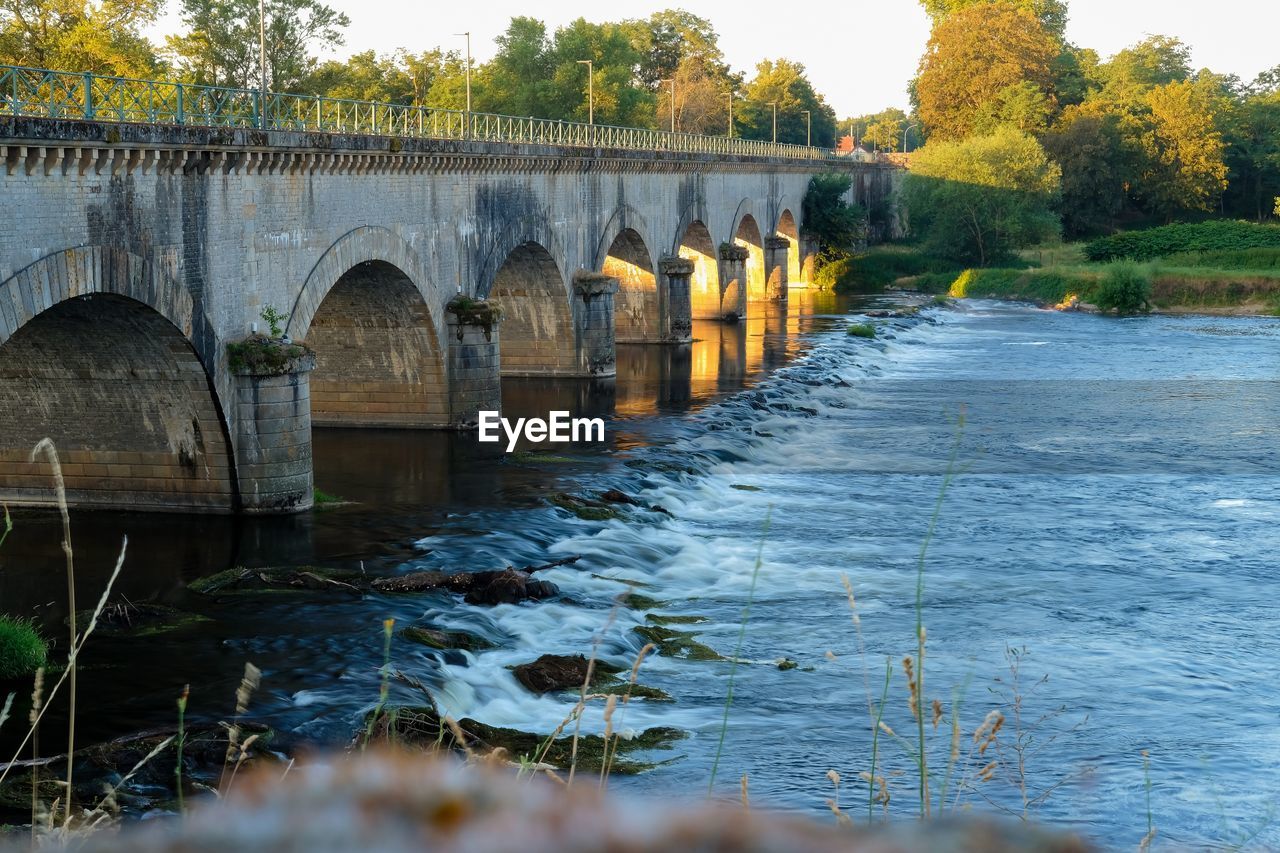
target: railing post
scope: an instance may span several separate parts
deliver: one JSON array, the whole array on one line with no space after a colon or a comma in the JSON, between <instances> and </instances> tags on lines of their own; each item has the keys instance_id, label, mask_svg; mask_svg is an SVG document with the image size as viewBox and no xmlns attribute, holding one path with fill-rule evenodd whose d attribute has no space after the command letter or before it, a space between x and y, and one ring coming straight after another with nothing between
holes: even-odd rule
<instances>
[{"instance_id":1,"label":"railing post","mask_svg":"<svg viewBox=\"0 0 1280 853\"><path fill-rule=\"evenodd\" d=\"M252 123L255 128L261 129L262 125L261 110L261 104L262 94L261 90L253 90L251 95Z\"/></svg>"},{"instance_id":2,"label":"railing post","mask_svg":"<svg viewBox=\"0 0 1280 853\"><path fill-rule=\"evenodd\" d=\"M185 124L185 103L184 86L181 82L176 85L176 124L181 125Z\"/></svg>"},{"instance_id":3,"label":"railing post","mask_svg":"<svg viewBox=\"0 0 1280 853\"><path fill-rule=\"evenodd\" d=\"M95 109L93 101L92 88L93 75L87 72L83 74L84 96L84 118L87 120L93 120L95 113Z\"/></svg>"}]
</instances>

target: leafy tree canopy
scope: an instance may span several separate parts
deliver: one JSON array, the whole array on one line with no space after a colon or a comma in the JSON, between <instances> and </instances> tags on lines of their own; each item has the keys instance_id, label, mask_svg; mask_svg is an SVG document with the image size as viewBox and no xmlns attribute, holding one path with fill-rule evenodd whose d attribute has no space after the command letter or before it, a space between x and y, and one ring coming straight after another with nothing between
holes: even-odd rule
<instances>
[{"instance_id":1,"label":"leafy tree canopy","mask_svg":"<svg viewBox=\"0 0 1280 853\"><path fill-rule=\"evenodd\" d=\"M163 11L165 0L0 0L0 63L129 77L153 76L161 67L153 47L143 34L144 28L156 21Z\"/></svg>"},{"instance_id":2,"label":"leafy tree canopy","mask_svg":"<svg viewBox=\"0 0 1280 853\"><path fill-rule=\"evenodd\" d=\"M1060 52L1060 44L1030 11L1006 4L978 3L955 11L935 25L921 63L915 89L919 115L930 135L945 139L961 139L988 123L992 112L1001 110L1000 99L1026 99L1028 86L1043 94L1043 103L1052 109L1053 65Z\"/></svg>"}]
</instances>

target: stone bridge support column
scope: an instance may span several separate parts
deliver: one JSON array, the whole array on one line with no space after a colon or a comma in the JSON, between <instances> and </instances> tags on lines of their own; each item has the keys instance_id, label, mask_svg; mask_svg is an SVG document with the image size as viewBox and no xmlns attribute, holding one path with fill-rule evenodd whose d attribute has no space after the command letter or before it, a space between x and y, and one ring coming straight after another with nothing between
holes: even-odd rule
<instances>
[{"instance_id":1,"label":"stone bridge support column","mask_svg":"<svg viewBox=\"0 0 1280 853\"><path fill-rule=\"evenodd\" d=\"M616 375L615 297L619 287L619 279L601 274L579 269L573 276L573 317L580 364L585 375L592 377L612 377Z\"/></svg>"},{"instance_id":2,"label":"stone bridge support column","mask_svg":"<svg viewBox=\"0 0 1280 853\"><path fill-rule=\"evenodd\" d=\"M695 267L694 261L676 256L670 256L659 259L659 285L660 343L683 344L692 342L691 298L690 283Z\"/></svg>"},{"instance_id":3,"label":"stone bridge support column","mask_svg":"<svg viewBox=\"0 0 1280 853\"><path fill-rule=\"evenodd\" d=\"M788 290L788 252L790 248L790 241L783 237L772 236L765 239L764 254L764 260L766 275L766 291L768 300L786 302Z\"/></svg>"},{"instance_id":4,"label":"stone bridge support column","mask_svg":"<svg viewBox=\"0 0 1280 853\"><path fill-rule=\"evenodd\" d=\"M248 514L283 514L303 511L312 508L314 497L309 374L315 365L314 354L302 347L257 338L228 347L234 381L236 414L235 456L241 511Z\"/></svg>"},{"instance_id":5,"label":"stone bridge support column","mask_svg":"<svg viewBox=\"0 0 1280 853\"><path fill-rule=\"evenodd\" d=\"M451 425L459 430L477 425L479 411L501 411L501 397L499 330L502 309L493 303L457 297L446 306L447 370Z\"/></svg>"},{"instance_id":6,"label":"stone bridge support column","mask_svg":"<svg viewBox=\"0 0 1280 853\"><path fill-rule=\"evenodd\" d=\"M747 317L746 262L749 256L748 248L734 243L722 243L719 249L720 268L723 291L721 306L721 318L726 319L741 319Z\"/></svg>"}]
</instances>

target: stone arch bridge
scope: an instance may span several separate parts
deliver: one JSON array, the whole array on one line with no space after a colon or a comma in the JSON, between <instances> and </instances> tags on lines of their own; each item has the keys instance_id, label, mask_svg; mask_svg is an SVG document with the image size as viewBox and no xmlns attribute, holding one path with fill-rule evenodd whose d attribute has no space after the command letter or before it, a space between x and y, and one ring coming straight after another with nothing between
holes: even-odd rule
<instances>
[{"instance_id":1,"label":"stone arch bridge","mask_svg":"<svg viewBox=\"0 0 1280 853\"><path fill-rule=\"evenodd\" d=\"M814 249L803 237L802 200L811 176L831 167L853 171L855 200L869 205L889 195L893 169L870 163L237 129L192 128L12 117L0 123L0 502L41 505L54 499L46 465L29 461L33 444L49 435L59 448L72 505L202 511L289 512L312 503L311 426L456 428L473 422L480 409L497 409L502 376L610 376L617 342L688 343L692 320L740 318L811 275ZM265 310L287 315L282 331L315 353L266 367L237 361L234 344L266 329ZM481 299L498 303L501 319L485 309Z\"/></svg>"}]
</instances>

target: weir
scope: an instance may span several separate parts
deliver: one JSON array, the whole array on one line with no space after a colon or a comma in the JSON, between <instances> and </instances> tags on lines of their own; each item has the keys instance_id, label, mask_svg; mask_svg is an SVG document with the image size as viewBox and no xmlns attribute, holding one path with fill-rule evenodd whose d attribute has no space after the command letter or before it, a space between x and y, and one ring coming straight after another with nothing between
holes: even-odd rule
<instances>
[{"instance_id":1,"label":"weir","mask_svg":"<svg viewBox=\"0 0 1280 853\"><path fill-rule=\"evenodd\" d=\"M681 142L656 134L568 134L557 143L532 124L515 136L478 139L465 133L344 132L278 123L257 127L205 127L182 123L107 121L72 113L54 116L0 115L0 198L6 199L0 242L0 502L44 504L54 500L47 467L28 461L35 440L50 436L63 454L72 505L225 512L293 512L312 505L310 426L454 429L474 425L479 411L499 409L503 376L606 379L616 372L616 341L687 345L694 319L738 319L756 302L781 302L812 266L802 234L801 203L811 177L832 168L855 173L855 202L868 206L892 194L895 168L790 146ZM281 372L258 373L231 365L228 345L274 333L314 352Z\"/></svg>"}]
</instances>

